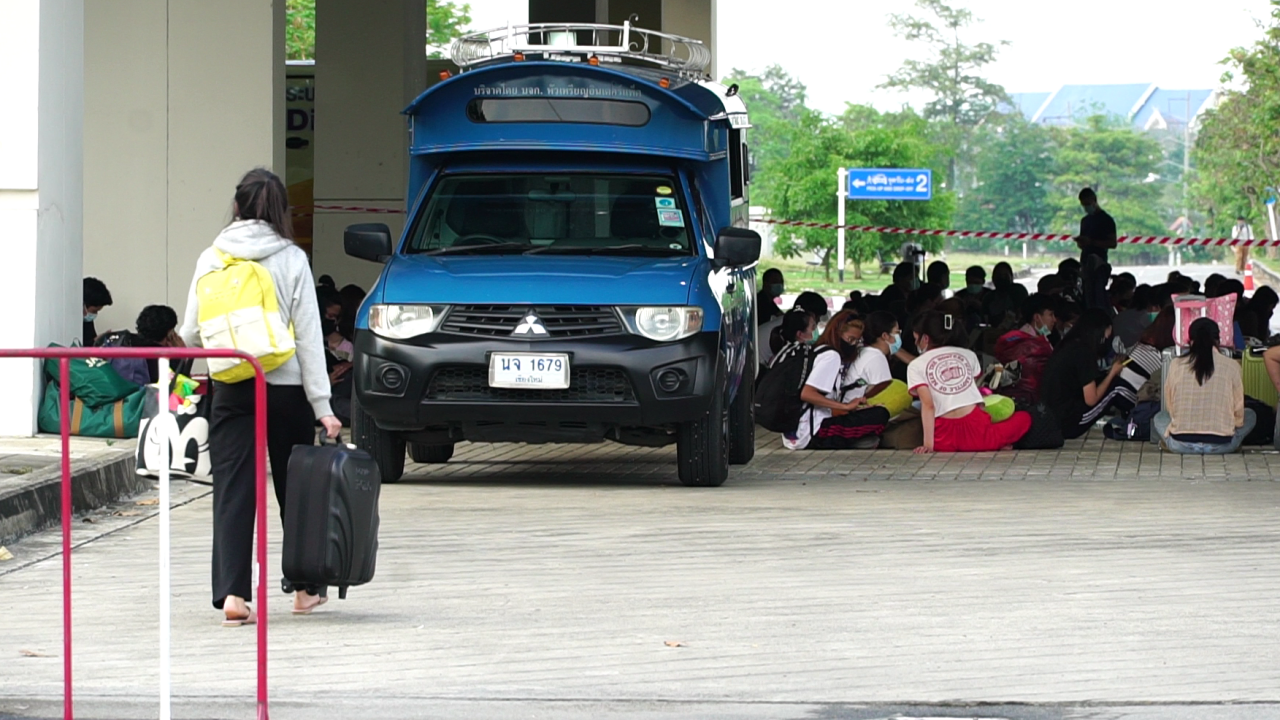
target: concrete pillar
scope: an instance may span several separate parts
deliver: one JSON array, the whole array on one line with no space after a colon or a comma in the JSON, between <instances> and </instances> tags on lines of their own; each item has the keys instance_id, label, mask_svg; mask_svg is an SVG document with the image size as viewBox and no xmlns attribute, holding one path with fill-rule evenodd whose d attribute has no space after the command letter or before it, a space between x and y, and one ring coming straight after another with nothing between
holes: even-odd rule
<instances>
[{"instance_id":1,"label":"concrete pillar","mask_svg":"<svg viewBox=\"0 0 1280 720\"><path fill-rule=\"evenodd\" d=\"M29 348L56 342L67 345L80 334L81 301L83 57L84 0L30 0L0 3L0 97L5 98L4 111L0 113L0 225L3 229L6 295L9 301L0 317L0 340L6 347ZM3 361L0 370L0 435L31 435L35 428L35 414L43 384L37 364L29 361Z\"/></svg>"},{"instance_id":2,"label":"concrete pillar","mask_svg":"<svg viewBox=\"0 0 1280 720\"><path fill-rule=\"evenodd\" d=\"M404 210L408 174L407 123L400 113L425 87L425 6L423 0L388 0L374 4L363 0L317 0L314 196L316 204ZM345 257L342 245L342 231L347 225L360 222L386 222L396 234L403 228L405 215L320 212L314 217L313 264L315 275L331 274L340 287L352 282L369 289L381 267Z\"/></svg>"},{"instance_id":3,"label":"concrete pillar","mask_svg":"<svg viewBox=\"0 0 1280 720\"><path fill-rule=\"evenodd\" d=\"M132 328L139 310L147 304L169 304L182 316L195 259L230 219L233 188L242 174L257 165L284 172L284 0L220 0L211 3L186 0L113 0L86 3L84 169L85 191L84 273L101 278L113 293L114 305L102 312L98 330Z\"/></svg>"}]
</instances>

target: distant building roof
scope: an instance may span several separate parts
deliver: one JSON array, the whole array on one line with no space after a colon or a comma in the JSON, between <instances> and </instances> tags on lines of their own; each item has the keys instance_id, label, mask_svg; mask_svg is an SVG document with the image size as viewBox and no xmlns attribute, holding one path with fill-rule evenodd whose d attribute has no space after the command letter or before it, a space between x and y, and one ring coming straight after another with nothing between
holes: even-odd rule
<instances>
[{"instance_id":1,"label":"distant building roof","mask_svg":"<svg viewBox=\"0 0 1280 720\"><path fill-rule=\"evenodd\" d=\"M1052 92L1011 93L1012 104L1002 106L1006 110L1016 110L1031 122L1048 125L1072 125L1098 114L1128 119L1139 130L1167 129L1172 126L1182 126L1186 121L1188 96L1189 95L1192 121L1217 104L1218 94L1216 90L1170 90L1160 88L1153 84L1137 83L1133 84L1065 85Z\"/></svg>"}]
</instances>

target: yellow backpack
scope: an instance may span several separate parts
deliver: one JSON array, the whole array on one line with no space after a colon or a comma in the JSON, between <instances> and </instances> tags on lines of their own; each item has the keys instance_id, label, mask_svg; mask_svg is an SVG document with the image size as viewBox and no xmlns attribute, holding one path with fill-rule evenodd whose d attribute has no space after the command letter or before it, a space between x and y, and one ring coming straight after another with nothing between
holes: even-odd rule
<instances>
[{"instance_id":1,"label":"yellow backpack","mask_svg":"<svg viewBox=\"0 0 1280 720\"><path fill-rule=\"evenodd\" d=\"M246 352L258 358L265 372L269 372L281 366L295 354L296 348L291 325L286 325L280 313L274 283L268 270L259 263L232 257L215 248L225 267L206 274L197 281L198 323L203 347L211 349L234 349ZM208 363L212 380L226 383L235 383L255 377L252 364L240 359L210 359Z\"/></svg>"}]
</instances>

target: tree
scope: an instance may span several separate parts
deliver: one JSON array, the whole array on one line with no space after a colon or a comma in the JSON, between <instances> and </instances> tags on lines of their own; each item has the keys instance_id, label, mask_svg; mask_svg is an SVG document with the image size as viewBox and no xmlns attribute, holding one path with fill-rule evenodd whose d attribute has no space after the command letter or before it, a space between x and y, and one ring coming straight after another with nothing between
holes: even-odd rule
<instances>
[{"instance_id":1,"label":"tree","mask_svg":"<svg viewBox=\"0 0 1280 720\"><path fill-rule=\"evenodd\" d=\"M923 115L926 119L944 121L950 130L949 144L962 156L970 128L976 126L1002 102L1009 102L1008 94L1003 87L982 77L978 71L995 60L998 50L995 44L984 42L969 45L961 41L961 31L978 21L968 9L950 7L942 0L915 0L916 7L931 15L933 19L897 14L890 15L890 27L905 40L923 43L931 51L928 60L909 59L878 87L885 89L929 91L933 97L924 107ZM948 187L958 191L957 161L949 162ZM998 45L1009 45L1006 40Z\"/></svg>"},{"instance_id":2,"label":"tree","mask_svg":"<svg viewBox=\"0 0 1280 720\"><path fill-rule=\"evenodd\" d=\"M770 189L764 199L776 217L836 222L835 185L839 167L928 167L930 159L940 154L928 137L928 123L911 111L882 115L867 107L858 112L865 120L855 133L841 121L825 118L816 111L806 110L795 123L787 156L777 163L761 168ZM846 217L847 224L930 228L948 226L954 207L954 197L945 191L930 201L850 201ZM819 256L829 277L837 245L836 230L800 228L776 241L775 250L787 258L810 250ZM861 263L874 259L881 251L895 252L905 239L900 235L849 232L847 236L846 257L854 262L855 278L861 278ZM925 237L922 244L931 251L941 246L937 237Z\"/></svg>"},{"instance_id":3,"label":"tree","mask_svg":"<svg viewBox=\"0 0 1280 720\"><path fill-rule=\"evenodd\" d=\"M425 43L429 50L428 58L443 58L451 41L460 36L471 21L469 4L459 4L445 0L426 0L425 4L427 28ZM314 60L315 53L316 0L286 0L286 56L288 60Z\"/></svg>"},{"instance_id":4,"label":"tree","mask_svg":"<svg viewBox=\"0 0 1280 720\"><path fill-rule=\"evenodd\" d=\"M1009 232L1042 232L1048 228L1055 209L1049 200L1049 183L1055 168L1054 147L1047 128L1027 122L1020 114L1001 115L982 127L974 137L976 185L960 200L958 216L960 225L967 229L986 229ZM988 250L1002 241L974 240L956 242L955 246L982 251Z\"/></svg>"},{"instance_id":5,"label":"tree","mask_svg":"<svg viewBox=\"0 0 1280 720\"><path fill-rule=\"evenodd\" d=\"M427 25L426 44L430 50L428 58L444 58L451 42L462 35L464 29L471 24L470 3L459 4L445 0L426 0Z\"/></svg>"},{"instance_id":6,"label":"tree","mask_svg":"<svg viewBox=\"0 0 1280 720\"><path fill-rule=\"evenodd\" d=\"M286 0L286 59L291 60L314 60L316 15L315 6L316 0Z\"/></svg>"},{"instance_id":7,"label":"tree","mask_svg":"<svg viewBox=\"0 0 1280 720\"><path fill-rule=\"evenodd\" d=\"M738 94L746 105L752 125L747 137L752 157L754 190L762 197L768 194L768 184L774 177L762 169L772 166L786 158L791 136L798 120L809 111L805 105L807 90L805 85L791 76L780 65L770 65L762 74L752 74L735 68L723 81L725 85L739 85Z\"/></svg>"},{"instance_id":8,"label":"tree","mask_svg":"<svg viewBox=\"0 0 1280 720\"><path fill-rule=\"evenodd\" d=\"M1242 89L1225 90L1218 108L1208 113L1202 124L1192 151L1195 168L1192 192L1194 198L1208 216L1213 231L1221 235L1228 233L1237 213L1256 220L1265 213L1264 203L1270 193L1269 188L1280 184L1280 136L1275 132L1280 123L1280 0L1272 0L1270 23L1258 23L1264 37L1249 47L1234 48L1223 63L1231 68L1222 76L1224 84L1240 78L1246 86Z\"/></svg>"},{"instance_id":9,"label":"tree","mask_svg":"<svg viewBox=\"0 0 1280 720\"><path fill-rule=\"evenodd\" d=\"M1056 147L1051 200L1057 211L1052 220L1052 230L1062 233L1077 233L1082 212L1076 196L1083 187L1092 187L1098 195L1100 204L1115 220L1120 235L1163 235L1168 231L1167 220L1160 217L1162 187L1152 179L1163 163L1163 153L1158 141L1133 129L1126 121L1093 116L1080 126L1064 126L1049 128ZM1151 260L1159 252L1149 247L1123 245L1114 252L1119 260Z\"/></svg>"}]
</instances>

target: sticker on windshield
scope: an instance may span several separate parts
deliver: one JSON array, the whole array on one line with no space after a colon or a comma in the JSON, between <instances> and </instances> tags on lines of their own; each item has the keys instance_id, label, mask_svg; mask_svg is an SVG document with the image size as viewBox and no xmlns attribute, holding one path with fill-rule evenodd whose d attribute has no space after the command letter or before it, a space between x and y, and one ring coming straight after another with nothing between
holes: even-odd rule
<instances>
[{"instance_id":1,"label":"sticker on windshield","mask_svg":"<svg viewBox=\"0 0 1280 720\"><path fill-rule=\"evenodd\" d=\"M672 195L672 189L667 186L658 186L656 189L656 194L661 195Z\"/></svg>"},{"instance_id":2,"label":"sticker on windshield","mask_svg":"<svg viewBox=\"0 0 1280 720\"><path fill-rule=\"evenodd\" d=\"M676 209L676 203L674 198L670 197L655 197L656 207L659 209Z\"/></svg>"},{"instance_id":3,"label":"sticker on windshield","mask_svg":"<svg viewBox=\"0 0 1280 720\"><path fill-rule=\"evenodd\" d=\"M668 210L666 209L659 209L658 212L659 225L666 227L685 227L682 211L675 209Z\"/></svg>"}]
</instances>

